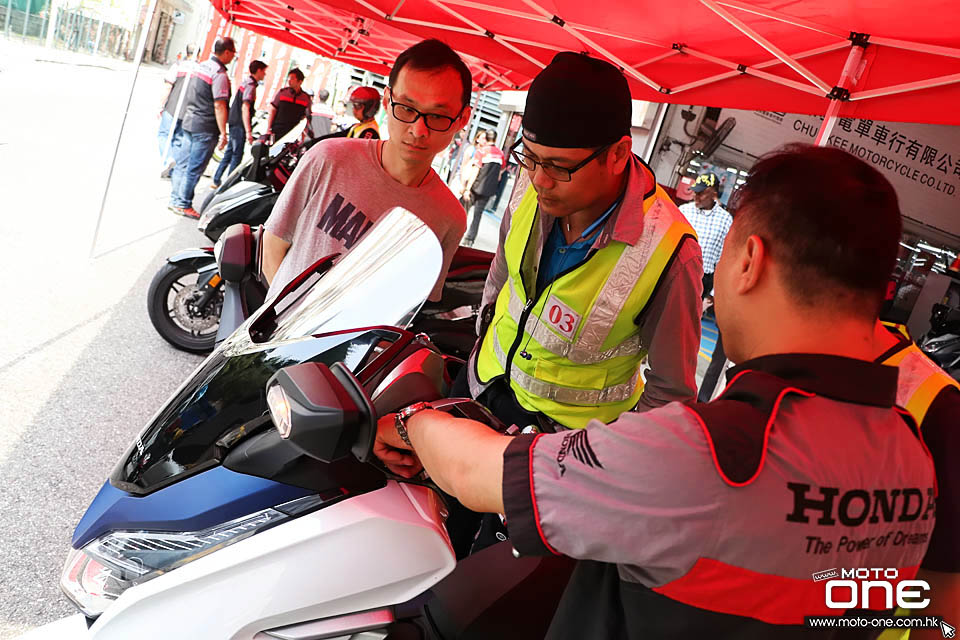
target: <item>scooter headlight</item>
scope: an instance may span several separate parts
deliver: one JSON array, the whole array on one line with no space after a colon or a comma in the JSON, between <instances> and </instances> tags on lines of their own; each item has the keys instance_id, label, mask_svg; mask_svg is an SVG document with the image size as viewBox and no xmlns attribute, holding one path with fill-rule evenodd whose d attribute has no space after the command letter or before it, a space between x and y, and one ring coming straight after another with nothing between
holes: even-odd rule
<instances>
[{"instance_id":1,"label":"scooter headlight","mask_svg":"<svg viewBox=\"0 0 960 640\"><path fill-rule=\"evenodd\" d=\"M267 391L267 402L272 419L277 430L282 438L287 439L290 435L292 424L291 408L289 399L279 384L272 384Z\"/></svg>"},{"instance_id":2,"label":"scooter headlight","mask_svg":"<svg viewBox=\"0 0 960 640\"><path fill-rule=\"evenodd\" d=\"M291 516L300 514L323 502L319 496L312 495L202 530L190 532L116 531L108 533L69 554L60 581L61 588L71 601L88 617L97 617L126 590L222 548L240 541Z\"/></svg>"}]
</instances>

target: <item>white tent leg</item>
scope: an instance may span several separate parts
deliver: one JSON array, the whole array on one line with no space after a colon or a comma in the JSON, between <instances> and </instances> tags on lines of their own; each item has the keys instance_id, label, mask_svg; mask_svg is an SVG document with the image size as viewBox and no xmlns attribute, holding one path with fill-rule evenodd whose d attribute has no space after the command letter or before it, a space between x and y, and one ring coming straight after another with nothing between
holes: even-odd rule
<instances>
[{"instance_id":1,"label":"white tent leg","mask_svg":"<svg viewBox=\"0 0 960 640\"><path fill-rule=\"evenodd\" d=\"M862 69L862 61L865 47L857 44L852 44L847 60L842 71L837 87L849 91L858 82ZM837 120L843 101L840 96L834 96L826 113L815 143L816 146L826 146Z\"/></svg>"},{"instance_id":2,"label":"white tent leg","mask_svg":"<svg viewBox=\"0 0 960 640\"><path fill-rule=\"evenodd\" d=\"M148 34L152 23L157 3L157 0L150 0L147 12L139 39L134 63L135 69L126 106L118 135L112 160L91 243L90 252L90 257L93 257L105 206L115 167L120 144L133 95L141 64Z\"/></svg>"}]
</instances>

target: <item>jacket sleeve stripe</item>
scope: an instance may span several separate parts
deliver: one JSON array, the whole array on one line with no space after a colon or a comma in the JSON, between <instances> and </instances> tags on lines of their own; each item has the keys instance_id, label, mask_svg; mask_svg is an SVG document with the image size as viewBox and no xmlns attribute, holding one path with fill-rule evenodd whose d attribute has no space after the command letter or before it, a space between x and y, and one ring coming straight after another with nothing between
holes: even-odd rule
<instances>
[{"instance_id":1,"label":"jacket sleeve stripe","mask_svg":"<svg viewBox=\"0 0 960 640\"><path fill-rule=\"evenodd\" d=\"M687 575L652 590L672 599L705 610L757 619L770 624L792 625L803 624L805 616L837 616L844 611L826 607L826 581L815 582L811 578L799 579L757 572L709 558L699 558ZM885 610L881 590L871 590L870 610ZM893 585L902 580L914 579L918 566L899 568L899 576Z\"/></svg>"},{"instance_id":2,"label":"jacket sleeve stripe","mask_svg":"<svg viewBox=\"0 0 960 640\"><path fill-rule=\"evenodd\" d=\"M547 541L540 524L540 515L536 500L534 483L533 459L535 443L542 435L522 435L515 437L504 452L503 489L504 508L511 541L516 550L525 555L536 555L559 554Z\"/></svg>"}]
</instances>

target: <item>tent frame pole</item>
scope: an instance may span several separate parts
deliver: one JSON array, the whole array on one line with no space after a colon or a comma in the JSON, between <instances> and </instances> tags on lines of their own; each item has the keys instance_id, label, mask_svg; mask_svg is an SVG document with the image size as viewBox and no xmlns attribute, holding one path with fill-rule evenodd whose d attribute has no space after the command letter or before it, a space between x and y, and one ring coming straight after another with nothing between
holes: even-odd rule
<instances>
[{"instance_id":1,"label":"tent frame pole","mask_svg":"<svg viewBox=\"0 0 960 640\"><path fill-rule=\"evenodd\" d=\"M876 37L871 37L870 42L874 44L886 46L917 52L925 53L947 57L960 58L960 49L942 46L928 45L888 38Z\"/></svg>"},{"instance_id":2,"label":"tent frame pole","mask_svg":"<svg viewBox=\"0 0 960 640\"><path fill-rule=\"evenodd\" d=\"M832 29L816 23L787 15L774 10L758 7L733 0L716 0L717 5L721 5L764 17L794 26L803 28L840 38L846 38L849 33L842 32L838 32Z\"/></svg>"},{"instance_id":3,"label":"tent frame pole","mask_svg":"<svg viewBox=\"0 0 960 640\"><path fill-rule=\"evenodd\" d=\"M556 24L562 29L568 32L581 42L589 46L618 66L626 73L651 88L659 92L664 92L665 88L648 77L582 33L577 29L557 16L552 15L532 0L522 0L527 6L536 11Z\"/></svg>"},{"instance_id":4,"label":"tent frame pole","mask_svg":"<svg viewBox=\"0 0 960 640\"><path fill-rule=\"evenodd\" d=\"M683 51L688 54L714 63L735 70L739 73L743 73L757 77L768 81L821 97L829 93L830 89L821 90L815 87L799 82L778 76L755 68L742 65L687 47L683 47ZM671 94L677 90L670 90Z\"/></svg>"},{"instance_id":5,"label":"tent frame pole","mask_svg":"<svg viewBox=\"0 0 960 640\"><path fill-rule=\"evenodd\" d=\"M894 95L952 84L960 83L960 74L953 74L951 75L909 83L871 90L852 93L850 97L851 101Z\"/></svg>"},{"instance_id":6,"label":"tent frame pole","mask_svg":"<svg viewBox=\"0 0 960 640\"><path fill-rule=\"evenodd\" d=\"M856 85L859 80L863 67L863 57L866 45L852 43L851 48L836 87L847 92ZM838 119L841 108L845 100L838 94L843 92L831 92L831 101L814 144L818 146L826 146Z\"/></svg>"},{"instance_id":7,"label":"tent frame pole","mask_svg":"<svg viewBox=\"0 0 960 640\"><path fill-rule=\"evenodd\" d=\"M772 54L825 93L829 93L831 89L825 82L795 59L784 52L752 29L739 19L735 17L712 0L700 0L700 2L749 38Z\"/></svg>"}]
</instances>

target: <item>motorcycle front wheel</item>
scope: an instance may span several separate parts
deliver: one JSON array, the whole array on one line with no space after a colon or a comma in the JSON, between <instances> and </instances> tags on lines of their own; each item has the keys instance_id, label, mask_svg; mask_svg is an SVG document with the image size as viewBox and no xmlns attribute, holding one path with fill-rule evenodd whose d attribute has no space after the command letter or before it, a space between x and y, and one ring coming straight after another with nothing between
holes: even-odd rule
<instances>
[{"instance_id":1,"label":"motorcycle front wheel","mask_svg":"<svg viewBox=\"0 0 960 640\"><path fill-rule=\"evenodd\" d=\"M178 349L192 353L204 354L212 351L215 345L223 299L222 284L202 309L197 303L203 292L198 283L197 265L192 263L166 263L153 278L148 291L148 313L153 326L166 341Z\"/></svg>"}]
</instances>

